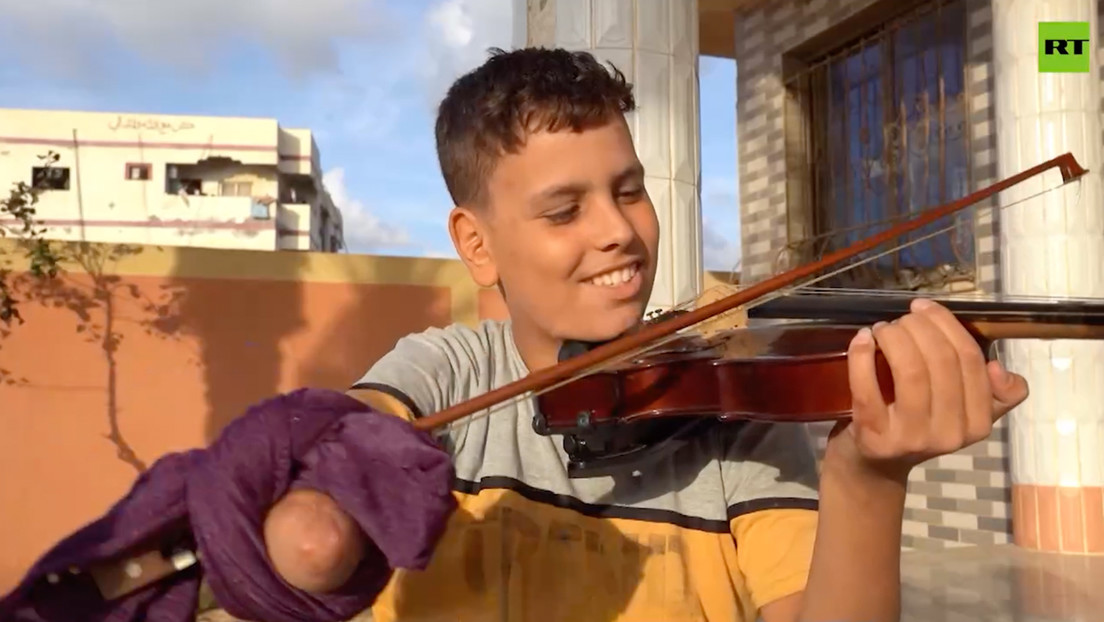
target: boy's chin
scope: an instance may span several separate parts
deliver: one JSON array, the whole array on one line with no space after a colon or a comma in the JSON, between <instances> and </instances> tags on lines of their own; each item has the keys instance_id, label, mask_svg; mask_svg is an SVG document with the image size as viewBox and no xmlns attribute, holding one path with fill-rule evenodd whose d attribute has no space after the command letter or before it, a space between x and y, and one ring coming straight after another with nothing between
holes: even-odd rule
<instances>
[{"instance_id":1,"label":"boy's chin","mask_svg":"<svg viewBox=\"0 0 1104 622\"><path fill-rule=\"evenodd\" d=\"M642 321L643 310L639 313L635 313L628 309L619 309L618 311L606 314L602 317L596 318L579 327L577 331L571 331L578 335L572 338L580 341L601 342L612 340L622 336L639 326Z\"/></svg>"}]
</instances>

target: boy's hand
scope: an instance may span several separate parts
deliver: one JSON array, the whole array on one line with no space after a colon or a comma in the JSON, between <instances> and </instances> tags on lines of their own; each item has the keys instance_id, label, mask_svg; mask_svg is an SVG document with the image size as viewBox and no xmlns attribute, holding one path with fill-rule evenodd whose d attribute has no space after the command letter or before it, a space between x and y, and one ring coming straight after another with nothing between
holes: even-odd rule
<instances>
[{"instance_id":1,"label":"boy's hand","mask_svg":"<svg viewBox=\"0 0 1104 622\"><path fill-rule=\"evenodd\" d=\"M909 314L891 323L877 323L872 330L863 329L851 343L848 354L853 410L852 420L837 427L829 441L828 456L904 481L913 467L934 457L951 453L988 437L995 421L1025 400L1029 393L1024 377L1006 371L998 362L987 362L977 342L946 308L932 301L918 298L913 303ZM882 397L875 371L875 348L881 349L892 372L896 402L887 405Z\"/></svg>"}]
</instances>

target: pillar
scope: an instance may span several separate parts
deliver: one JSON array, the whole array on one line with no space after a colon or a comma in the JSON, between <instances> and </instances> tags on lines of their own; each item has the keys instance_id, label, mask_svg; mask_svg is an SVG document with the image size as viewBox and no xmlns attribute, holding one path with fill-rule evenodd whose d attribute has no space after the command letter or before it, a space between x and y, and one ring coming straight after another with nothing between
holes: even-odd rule
<instances>
[{"instance_id":1,"label":"pillar","mask_svg":"<svg viewBox=\"0 0 1104 622\"><path fill-rule=\"evenodd\" d=\"M628 118L636 147L647 174L646 186L657 212L661 228L657 275L649 309L667 309L698 297L702 287L702 273L698 53L698 0L527 0L527 45L590 51L600 61L614 64L633 83L638 109Z\"/></svg>"},{"instance_id":2,"label":"pillar","mask_svg":"<svg viewBox=\"0 0 1104 622\"><path fill-rule=\"evenodd\" d=\"M1090 172L1082 180L1015 205L1011 203L1060 184L1058 173L1036 178L1001 194L1000 235L1000 270L1002 291L1009 295L1104 298L1104 196L1102 192L1102 153L1097 2L1093 0L992 0L992 9L998 175L1002 178L1068 151ZM1028 549L1077 553L1104 553L1104 345L1090 341L1016 341L1006 343L1002 355L1008 366L1027 378L1032 392L1027 402L1010 414L1013 541ZM1038 25L1040 21L1089 21L1091 28L1090 48L1093 65L1091 73L1040 73L1038 69Z\"/></svg>"}]
</instances>

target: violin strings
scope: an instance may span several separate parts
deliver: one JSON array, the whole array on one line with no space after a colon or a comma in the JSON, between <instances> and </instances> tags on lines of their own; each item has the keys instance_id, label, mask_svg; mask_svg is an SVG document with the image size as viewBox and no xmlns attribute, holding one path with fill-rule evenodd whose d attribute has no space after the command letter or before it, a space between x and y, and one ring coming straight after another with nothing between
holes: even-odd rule
<instances>
[{"instance_id":1,"label":"violin strings","mask_svg":"<svg viewBox=\"0 0 1104 622\"><path fill-rule=\"evenodd\" d=\"M653 351L681 338L686 332L691 332L700 324L717 318L711 317L630 351L584 369L574 375L540 390L527 392L479 412L450 423L446 427L466 425L483 418L511 405L515 405L571 383L582 377L609 369ZM819 276L811 278L804 283L780 289L764 295L741 307L737 307L720 315L750 309L781 297L795 295L795 291L833 277L954 229L957 225L951 225L854 261ZM1068 181L1060 185L1037 192L1003 205L983 208L1000 211L1043 196L1066 187ZM877 296L891 296L890 290L841 289L840 291L870 292ZM685 310L695 305L698 299L691 299L677 305L669 310ZM1081 179L1077 179L1077 205L1081 196L1080 188ZM821 287L811 291L838 291L831 288ZM1085 299L1099 303L1100 299ZM737 293L742 288L735 286Z\"/></svg>"},{"instance_id":2,"label":"violin strings","mask_svg":"<svg viewBox=\"0 0 1104 622\"><path fill-rule=\"evenodd\" d=\"M931 296L932 300L992 302L1008 302L1041 303L1059 305L1065 303L1083 303L1101 305L1104 309L1104 302L1100 298L1090 297L1062 297L1043 295L1019 294L977 294L973 292L949 292L936 294ZM906 294L915 293L922 294L926 292L913 292L906 290L866 290L851 288L810 288L810 289L794 293L794 297L828 297L901 298Z\"/></svg>"},{"instance_id":3,"label":"violin strings","mask_svg":"<svg viewBox=\"0 0 1104 622\"><path fill-rule=\"evenodd\" d=\"M1070 303L1083 302L1093 304L1102 304L1101 299L1091 297L1045 296L1026 294L1011 295L1000 293L990 293L974 290L955 292L940 292L931 297L942 300L965 299L991 301L1008 301ZM838 292L844 295L854 295L896 297L909 290L896 290L848 288L816 288L799 285L795 289L803 288L808 292L824 295L833 295ZM1066 188L1066 184L1061 184L1014 201L1006 205L995 207L996 212L1019 204ZM1074 188L1076 195L1074 207L1080 206L1082 198L1082 186L1080 178ZM954 226L945 228L939 232L949 231ZM902 248L916 242L901 245ZM886 254L897 249L890 249ZM854 265L862 265L865 261Z\"/></svg>"}]
</instances>

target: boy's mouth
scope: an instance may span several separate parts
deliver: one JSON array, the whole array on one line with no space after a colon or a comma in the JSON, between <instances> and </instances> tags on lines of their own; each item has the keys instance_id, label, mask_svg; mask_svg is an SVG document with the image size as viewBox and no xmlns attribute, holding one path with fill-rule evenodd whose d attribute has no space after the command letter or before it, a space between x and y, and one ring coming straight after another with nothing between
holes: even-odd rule
<instances>
[{"instance_id":1,"label":"boy's mouth","mask_svg":"<svg viewBox=\"0 0 1104 622\"><path fill-rule=\"evenodd\" d=\"M584 281L584 283L604 287L613 288L624 285L631 282L638 276L640 268L640 262L634 262L626 266L612 269L594 276Z\"/></svg>"}]
</instances>

